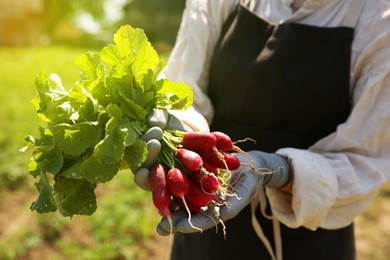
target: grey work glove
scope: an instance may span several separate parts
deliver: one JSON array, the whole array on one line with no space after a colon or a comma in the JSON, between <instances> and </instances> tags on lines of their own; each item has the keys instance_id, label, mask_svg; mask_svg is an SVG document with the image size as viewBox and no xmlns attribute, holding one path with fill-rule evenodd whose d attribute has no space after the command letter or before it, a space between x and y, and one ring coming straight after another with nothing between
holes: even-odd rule
<instances>
[{"instance_id":1,"label":"grey work glove","mask_svg":"<svg viewBox=\"0 0 390 260\"><path fill-rule=\"evenodd\" d=\"M233 218L238 215L241 211L255 199L259 190L264 186L275 188L282 188L288 181L290 168L287 160L278 154L270 153L266 153L258 151L247 152L253 160L249 160L248 156L241 154L235 154L239 159L242 167L232 172L231 183L235 183L234 190L237 196L233 196L227 197L225 205L220 207L219 212L219 218L223 221ZM191 225L189 222L187 213L181 210L176 211L172 213L173 228L172 232L193 233L206 230L216 226L219 220L209 208L205 211L191 216ZM158 234L164 236L171 234L170 225L165 216L158 225L157 230ZM264 172L264 174L257 173L253 170L255 169L259 172ZM252 167L247 166L250 163Z\"/></svg>"},{"instance_id":2,"label":"grey work glove","mask_svg":"<svg viewBox=\"0 0 390 260\"><path fill-rule=\"evenodd\" d=\"M150 189L149 178L150 170L156 162L161 149L161 145L160 142L162 138L163 134L163 129L172 130L176 130L188 132L193 131L190 127L183 123L173 115L166 110L158 109L154 109L147 115L147 122L150 129L140 137L146 142L148 150L148 155L144 163L135 171L134 176L134 181L138 186L147 191L152 190Z\"/></svg>"}]
</instances>

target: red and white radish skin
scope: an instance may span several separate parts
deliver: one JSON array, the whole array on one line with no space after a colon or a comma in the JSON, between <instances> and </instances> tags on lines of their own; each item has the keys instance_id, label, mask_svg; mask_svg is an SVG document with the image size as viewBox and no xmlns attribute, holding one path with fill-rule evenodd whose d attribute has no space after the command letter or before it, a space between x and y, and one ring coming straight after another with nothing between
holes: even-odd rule
<instances>
[{"instance_id":1,"label":"red and white radish skin","mask_svg":"<svg viewBox=\"0 0 390 260\"><path fill-rule=\"evenodd\" d=\"M189 193L185 196L186 200L199 207L203 207L206 206L215 199L217 198L217 195L211 193L207 193L197 184L193 182L190 182L190 189Z\"/></svg>"},{"instance_id":2,"label":"red and white radish skin","mask_svg":"<svg viewBox=\"0 0 390 260\"><path fill-rule=\"evenodd\" d=\"M167 176L167 184L170 192L175 196L180 197L184 197L189 192L190 186L190 182L187 176L183 171L178 168L173 168L168 171Z\"/></svg>"},{"instance_id":3,"label":"red and white radish skin","mask_svg":"<svg viewBox=\"0 0 390 260\"><path fill-rule=\"evenodd\" d=\"M184 148L194 151L211 149L216 146L217 142L217 138L212 134L208 132L189 132L183 136L182 144Z\"/></svg>"},{"instance_id":4,"label":"red and white radish skin","mask_svg":"<svg viewBox=\"0 0 390 260\"><path fill-rule=\"evenodd\" d=\"M211 132L211 133L216 139L216 148L220 151L230 151L234 149L234 146L232 141L230 137L226 134L222 132L216 131Z\"/></svg>"},{"instance_id":5,"label":"red and white radish skin","mask_svg":"<svg viewBox=\"0 0 390 260\"><path fill-rule=\"evenodd\" d=\"M168 171L167 176L167 184L170 191L173 195L180 198L182 203L188 214L188 221L192 228L196 229L202 232L202 229L198 228L193 225L191 221L191 216L193 210L195 212L197 208L196 205L191 205L192 210L189 207L186 201L185 196L189 193L190 189L190 183L189 179L185 173L181 170L177 168L173 168Z\"/></svg>"},{"instance_id":6,"label":"red and white radish skin","mask_svg":"<svg viewBox=\"0 0 390 260\"><path fill-rule=\"evenodd\" d=\"M182 163L185 168L192 172L194 172L200 169L200 168L203 164L203 161L200 155L197 153L193 151L183 148L179 149L178 149L176 153L178 160Z\"/></svg>"},{"instance_id":7,"label":"red and white radish skin","mask_svg":"<svg viewBox=\"0 0 390 260\"><path fill-rule=\"evenodd\" d=\"M194 171L193 177L194 181L201 186L202 189L209 193L213 193L219 190L221 186L219 180L218 182L218 178L212 173L210 173L199 171L195 172Z\"/></svg>"},{"instance_id":8,"label":"red and white radish skin","mask_svg":"<svg viewBox=\"0 0 390 260\"><path fill-rule=\"evenodd\" d=\"M167 185L166 170L163 164L157 162L152 168L150 172L150 184L152 195L154 206L159 210L162 215L166 217L169 222L171 227L172 232L172 227L171 212L169 207L171 200L171 194Z\"/></svg>"},{"instance_id":9,"label":"red and white radish skin","mask_svg":"<svg viewBox=\"0 0 390 260\"><path fill-rule=\"evenodd\" d=\"M207 150L198 152L201 157L202 157L203 161L215 167L217 167L222 169L226 169L233 170L238 169L240 166L240 162L237 157L232 154L224 152L220 152L215 149L211 150Z\"/></svg>"}]
</instances>

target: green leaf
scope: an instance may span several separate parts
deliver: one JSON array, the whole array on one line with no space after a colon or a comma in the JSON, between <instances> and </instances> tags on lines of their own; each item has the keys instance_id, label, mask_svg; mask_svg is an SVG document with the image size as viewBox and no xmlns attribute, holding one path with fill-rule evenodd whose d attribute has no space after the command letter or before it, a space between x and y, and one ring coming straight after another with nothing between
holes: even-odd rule
<instances>
[{"instance_id":1,"label":"green leaf","mask_svg":"<svg viewBox=\"0 0 390 260\"><path fill-rule=\"evenodd\" d=\"M81 158L76 161L70 166L57 174L56 177L64 177L70 179L82 179L82 176L80 172L81 165L84 160L84 158Z\"/></svg>"},{"instance_id":2,"label":"green leaf","mask_svg":"<svg viewBox=\"0 0 390 260\"><path fill-rule=\"evenodd\" d=\"M111 164L107 163L104 163L98 159L94 156L90 156L89 158L84 161L81 165L80 172L83 177L89 182L94 183L103 183L109 181L117 174L119 170L121 165L120 161L116 163Z\"/></svg>"},{"instance_id":3,"label":"green leaf","mask_svg":"<svg viewBox=\"0 0 390 260\"><path fill-rule=\"evenodd\" d=\"M101 133L102 129L97 123L89 122L84 122L73 125L65 124L58 124L54 127L52 131L54 140L57 146L64 154L69 155L78 156L84 153L87 149L95 146L101 139Z\"/></svg>"},{"instance_id":4,"label":"green leaf","mask_svg":"<svg viewBox=\"0 0 390 260\"><path fill-rule=\"evenodd\" d=\"M40 98L38 111L44 111L50 103L52 99L52 97L51 96L46 94L47 93L50 91L49 79L46 73L44 72L40 72L35 78L35 84L38 92L39 98Z\"/></svg>"},{"instance_id":5,"label":"green leaf","mask_svg":"<svg viewBox=\"0 0 390 260\"><path fill-rule=\"evenodd\" d=\"M146 127L147 126L143 126L137 121L131 121L125 120L118 126L121 131L125 131L127 132L127 136L125 141L125 145L126 147L131 145L134 144L137 139L145 129Z\"/></svg>"},{"instance_id":6,"label":"green leaf","mask_svg":"<svg viewBox=\"0 0 390 260\"><path fill-rule=\"evenodd\" d=\"M63 164L63 160L64 160L62 153L57 149L53 149L51 152L43 156L45 157L44 164L44 168L46 172L51 172L49 173L55 174L59 172Z\"/></svg>"},{"instance_id":7,"label":"green leaf","mask_svg":"<svg viewBox=\"0 0 390 260\"><path fill-rule=\"evenodd\" d=\"M77 85L76 87L69 92L69 101L74 111L72 115L71 114L71 119L73 122L78 121L96 121L97 116L98 106L97 102L87 90L81 85Z\"/></svg>"},{"instance_id":8,"label":"green leaf","mask_svg":"<svg viewBox=\"0 0 390 260\"><path fill-rule=\"evenodd\" d=\"M134 143L134 144L126 148L124 152L124 159L128 165L130 169L134 171L136 169L144 162L147 156L148 152L146 144L142 139L137 139Z\"/></svg>"},{"instance_id":9,"label":"green leaf","mask_svg":"<svg viewBox=\"0 0 390 260\"><path fill-rule=\"evenodd\" d=\"M85 78L94 79L98 78L96 71L97 66L100 64L100 54L98 53L89 51L83 55L79 56L76 60L76 63L78 66L82 71L82 76Z\"/></svg>"},{"instance_id":10,"label":"green leaf","mask_svg":"<svg viewBox=\"0 0 390 260\"><path fill-rule=\"evenodd\" d=\"M71 115L74 111L69 101L69 97L67 92L62 85L61 81L58 75L52 73L49 78L46 73L41 73L37 75L35 81L36 87L40 98L37 112L43 116L42 119L46 121L50 120L54 122L64 122L68 121ZM54 82L54 86L50 85Z\"/></svg>"},{"instance_id":11,"label":"green leaf","mask_svg":"<svg viewBox=\"0 0 390 260\"><path fill-rule=\"evenodd\" d=\"M112 67L116 66L117 65L121 63L122 57L116 45L110 44L108 45L102 49L101 54L101 58L104 63Z\"/></svg>"},{"instance_id":12,"label":"green leaf","mask_svg":"<svg viewBox=\"0 0 390 260\"><path fill-rule=\"evenodd\" d=\"M39 196L37 200L32 203L30 208L32 211L36 211L39 213L55 212L57 209L53 196L53 189L50 185L45 174L41 172L40 177L40 181L34 184L39 192Z\"/></svg>"},{"instance_id":13,"label":"green leaf","mask_svg":"<svg viewBox=\"0 0 390 260\"><path fill-rule=\"evenodd\" d=\"M47 145L45 146L39 146L34 149L32 158L35 160L36 164L30 162L29 166L29 170L32 175L36 178L40 171L47 172L54 174L59 172L63 164L63 156L61 152L52 145Z\"/></svg>"},{"instance_id":14,"label":"green leaf","mask_svg":"<svg viewBox=\"0 0 390 260\"><path fill-rule=\"evenodd\" d=\"M192 105L193 101L193 93L191 87L183 83L179 82L172 82L167 79L162 80L158 81L159 87L158 93L157 108L172 109L174 110L185 109Z\"/></svg>"},{"instance_id":15,"label":"green leaf","mask_svg":"<svg viewBox=\"0 0 390 260\"><path fill-rule=\"evenodd\" d=\"M109 104L106 109L108 114L110 117L114 117L118 120L121 120L123 115L122 116L122 112L119 106L115 104Z\"/></svg>"},{"instance_id":16,"label":"green leaf","mask_svg":"<svg viewBox=\"0 0 390 260\"><path fill-rule=\"evenodd\" d=\"M124 130L117 127L110 133L106 134L105 138L96 145L93 153L94 157L101 161L104 164L114 164L120 162L122 158L125 147L125 143L127 136L127 131Z\"/></svg>"},{"instance_id":17,"label":"green leaf","mask_svg":"<svg viewBox=\"0 0 390 260\"><path fill-rule=\"evenodd\" d=\"M154 70L160 63L158 55L156 51L152 46L148 39L143 30L138 28L134 28L129 25L124 25L115 33L114 38L114 42L118 48L118 50L122 57L126 57L130 59L133 63L132 69L137 81L141 82L143 80L143 76L151 69Z\"/></svg>"},{"instance_id":18,"label":"green leaf","mask_svg":"<svg viewBox=\"0 0 390 260\"><path fill-rule=\"evenodd\" d=\"M121 104L121 108L125 116L133 120L144 120L148 112L141 106L137 104L132 100L131 99L123 98Z\"/></svg>"},{"instance_id":19,"label":"green leaf","mask_svg":"<svg viewBox=\"0 0 390 260\"><path fill-rule=\"evenodd\" d=\"M96 185L89 183L85 180L81 180L71 179L62 178L54 183L54 197L57 204L59 210L63 216L67 216L71 217L75 214L84 215L91 215L95 212L97 207L96 202L96 196L94 192Z\"/></svg>"},{"instance_id":20,"label":"green leaf","mask_svg":"<svg viewBox=\"0 0 390 260\"><path fill-rule=\"evenodd\" d=\"M150 91L155 91L155 87L154 85L157 80L158 76L165 66L165 63L161 61L160 60L160 64L156 67L158 68L151 70L153 69L148 70L146 74L144 76L142 82L139 82L140 85L145 92Z\"/></svg>"}]
</instances>

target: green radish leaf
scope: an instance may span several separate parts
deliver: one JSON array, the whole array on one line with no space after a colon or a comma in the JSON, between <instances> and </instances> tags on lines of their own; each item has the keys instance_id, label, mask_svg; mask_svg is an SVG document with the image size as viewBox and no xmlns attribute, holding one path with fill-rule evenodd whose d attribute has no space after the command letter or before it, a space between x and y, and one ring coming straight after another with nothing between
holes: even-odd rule
<instances>
[{"instance_id":1,"label":"green radish leaf","mask_svg":"<svg viewBox=\"0 0 390 260\"><path fill-rule=\"evenodd\" d=\"M54 197L59 210L63 216L67 216L71 217L75 214L84 215L91 215L95 212L97 207L96 202L96 196L94 192L96 185L89 183L85 180L79 180L62 178L54 183Z\"/></svg>"},{"instance_id":2,"label":"green radish leaf","mask_svg":"<svg viewBox=\"0 0 390 260\"><path fill-rule=\"evenodd\" d=\"M112 44L109 44L109 45L103 48L101 52L101 58L103 62L111 67L113 67L121 63L122 57L123 57L119 51L117 46Z\"/></svg>"},{"instance_id":3,"label":"green radish leaf","mask_svg":"<svg viewBox=\"0 0 390 260\"><path fill-rule=\"evenodd\" d=\"M37 139L34 139L36 146L33 150L32 155L32 160L29 164L29 171L34 177L38 177L41 172L48 172L54 174L59 172L63 164L64 159L62 154L54 145L52 136L50 131L41 129L41 137Z\"/></svg>"},{"instance_id":4,"label":"green radish leaf","mask_svg":"<svg viewBox=\"0 0 390 260\"><path fill-rule=\"evenodd\" d=\"M121 109L118 105L114 104L109 104L106 109L109 116L112 117L116 118L117 120L121 120L123 116Z\"/></svg>"},{"instance_id":5,"label":"green radish leaf","mask_svg":"<svg viewBox=\"0 0 390 260\"><path fill-rule=\"evenodd\" d=\"M93 147L100 141L102 128L94 122L83 122L74 125L64 124L58 124L52 128L54 141L59 149L66 155L78 156L82 154L89 148Z\"/></svg>"},{"instance_id":6,"label":"green radish leaf","mask_svg":"<svg viewBox=\"0 0 390 260\"><path fill-rule=\"evenodd\" d=\"M57 178L62 177L64 177L68 179L81 179L83 178L80 172L80 168L82 163L84 160L84 158L81 158L76 161L70 166L64 170L60 172L56 175Z\"/></svg>"},{"instance_id":7,"label":"green radish leaf","mask_svg":"<svg viewBox=\"0 0 390 260\"><path fill-rule=\"evenodd\" d=\"M148 111L144 109L144 108L137 104L132 100L131 99L123 98L121 104L121 108L126 117L127 117L133 120L141 120L145 118L148 112Z\"/></svg>"},{"instance_id":8,"label":"green radish leaf","mask_svg":"<svg viewBox=\"0 0 390 260\"><path fill-rule=\"evenodd\" d=\"M119 170L121 165L120 161L116 163L111 164L107 163L104 163L92 155L81 164L80 171L81 175L89 182L92 183L103 183L109 181L117 174Z\"/></svg>"},{"instance_id":9,"label":"green radish leaf","mask_svg":"<svg viewBox=\"0 0 390 260\"><path fill-rule=\"evenodd\" d=\"M146 127L147 126L143 126L137 121L132 121L125 120L119 125L119 129L122 131L123 131L127 132L127 136L125 140L125 146L127 147L135 143L135 142L139 137L142 133Z\"/></svg>"},{"instance_id":10,"label":"green radish leaf","mask_svg":"<svg viewBox=\"0 0 390 260\"><path fill-rule=\"evenodd\" d=\"M96 69L100 63L101 59L99 53L89 51L83 55L79 56L76 60L76 63L78 66L82 71L82 78L87 79L94 79L98 78Z\"/></svg>"},{"instance_id":11,"label":"green radish leaf","mask_svg":"<svg viewBox=\"0 0 390 260\"><path fill-rule=\"evenodd\" d=\"M148 40L143 30L138 28L134 28L129 25L125 25L120 28L114 35L114 42L116 45L121 56L129 58L133 63L132 70L137 80L141 82L143 80L143 76L147 73L148 70L154 69L159 65L160 61L158 55L156 51Z\"/></svg>"},{"instance_id":12,"label":"green radish leaf","mask_svg":"<svg viewBox=\"0 0 390 260\"><path fill-rule=\"evenodd\" d=\"M127 137L127 131L122 130L117 128L114 132L107 135L105 137L101 142L97 144L94 150L93 156L99 160L104 164L114 164L118 162L122 159L125 146L125 141Z\"/></svg>"},{"instance_id":13,"label":"green radish leaf","mask_svg":"<svg viewBox=\"0 0 390 260\"><path fill-rule=\"evenodd\" d=\"M166 79L158 81L159 87L158 93L157 108L172 109L178 110L187 108L192 105L193 101L193 93L190 87L184 83L176 82L172 82Z\"/></svg>"},{"instance_id":14,"label":"green radish leaf","mask_svg":"<svg viewBox=\"0 0 390 260\"><path fill-rule=\"evenodd\" d=\"M40 177L40 181L34 184L39 192L39 196L37 200L32 203L30 209L33 211L37 211L38 213L42 213L53 212L57 210L57 207L54 200L53 195L53 189L50 185L45 174L41 172Z\"/></svg>"},{"instance_id":15,"label":"green radish leaf","mask_svg":"<svg viewBox=\"0 0 390 260\"><path fill-rule=\"evenodd\" d=\"M113 43L106 46L99 52L87 52L76 59L76 64L80 69L80 80L69 90L65 89L58 75L42 72L36 76L35 81L38 97L33 100L38 115L47 125L39 128L40 137L28 136L25 140L27 145L23 150L31 146L32 156L27 169L33 177L40 180L35 183L40 196L32 203L31 209L41 213L58 210L65 216L71 216L75 214L90 215L96 211L96 197L94 191L96 184L110 181L118 172L120 168L126 166L134 171L146 160L148 152L145 142L139 137L148 130L147 115L153 108L170 109L186 109L193 103L193 94L190 87L182 83L172 82L167 79L157 80L159 75L165 64L161 62L156 51L148 40L143 30L125 24L114 34ZM47 178L48 172L54 175L54 191Z\"/></svg>"},{"instance_id":16,"label":"green radish leaf","mask_svg":"<svg viewBox=\"0 0 390 260\"><path fill-rule=\"evenodd\" d=\"M46 73L40 73L36 78L35 82L38 92L40 99L37 112L39 113L41 117L44 121L63 122L69 120L70 116L74 112L69 101L68 93L64 88L57 74L51 74L49 78ZM55 87L53 89L50 83L54 83Z\"/></svg>"},{"instance_id":17,"label":"green radish leaf","mask_svg":"<svg viewBox=\"0 0 390 260\"><path fill-rule=\"evenodd\" d=\"M139 167L145 160L147 156L148 152L148 150L146 144L143 140L139 139L137 139L133 144L125 149L124 154L124 159L129 166L132 171L133 171Z\"/></svg>"}]
</instances>

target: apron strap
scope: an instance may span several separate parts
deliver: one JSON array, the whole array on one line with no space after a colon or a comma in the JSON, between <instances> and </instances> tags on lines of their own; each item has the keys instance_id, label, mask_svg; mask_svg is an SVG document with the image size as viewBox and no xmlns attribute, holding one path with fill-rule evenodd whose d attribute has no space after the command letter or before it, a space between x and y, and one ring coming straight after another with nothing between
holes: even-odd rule
<instances>
[{"instance_id":1,"label":"apron strap","mask_svg":"<svg viewBox=\"0 0 390 260\"><path fill-rule=\"evenodd\" d=\"M347 15L344 20L343 25L343 26L353 28L355 27L357 23L364 5L365 1L366 0L351 0L351 1Z\"/></svg>"}]
</instances>

